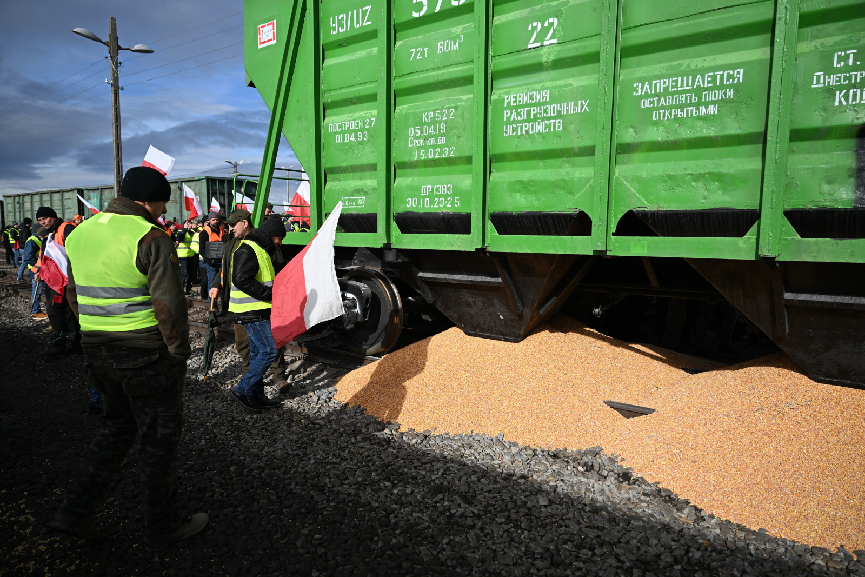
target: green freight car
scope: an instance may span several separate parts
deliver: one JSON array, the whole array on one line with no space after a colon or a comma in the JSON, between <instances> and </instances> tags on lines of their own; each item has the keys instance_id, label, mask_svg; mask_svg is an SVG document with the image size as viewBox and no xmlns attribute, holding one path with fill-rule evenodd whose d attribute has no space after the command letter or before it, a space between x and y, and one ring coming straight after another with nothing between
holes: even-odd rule
<instances>
[{"instance_id":1,"label":"green freight car","mask_svg":"<svg viewBox=\"0 0 865 577\"><path fill-rule=\"evenodd\" d=\"M820 382L865 386L865 3L860 0L484 0L245 0L245 65L248 85L257 89L272 112L259 190L269 187L280 132L285 135L310 177L313 232L338 202L343 202L336 264L347 276L372 288L373 312L347 334L358 350L386 349L400 328L401 298L430 303L469 334L518 342L577 291L595 296L599 304L622 295L660 295L689 298L725 298ZM308 237L289 235L286 243L306 244Z\"/></svg>"}]
</instances>

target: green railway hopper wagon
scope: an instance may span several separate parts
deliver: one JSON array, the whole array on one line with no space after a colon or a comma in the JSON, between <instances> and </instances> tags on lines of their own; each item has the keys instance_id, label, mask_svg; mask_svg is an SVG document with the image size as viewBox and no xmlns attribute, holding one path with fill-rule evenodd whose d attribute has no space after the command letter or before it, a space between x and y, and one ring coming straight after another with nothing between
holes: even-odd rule
<instances>
[{"instance_id":1,"label":"green railway hopper wagon","mask_svg":"<svg viewBox=\"0 0 865 577\"><path fill-rule=\"evenodd\" d=\"M345 338L357 351L376 352L391 346L407 309L433 306L469 334L518 342L568 301L603 310L627 294L728 301L820 382L865 387L865 67L865 1L854 0L245 0L245 62L247 86L256 87L272 114L258 191L270 187L280 133L285 135L310 178L311 232L342 201L336 259L348 293L355 290L356 322L346 322ZM285 244L304 246L308 234L289 234ZM265 196L259 193L254 216L260 220Z\"/></svg>"}]
</instances>

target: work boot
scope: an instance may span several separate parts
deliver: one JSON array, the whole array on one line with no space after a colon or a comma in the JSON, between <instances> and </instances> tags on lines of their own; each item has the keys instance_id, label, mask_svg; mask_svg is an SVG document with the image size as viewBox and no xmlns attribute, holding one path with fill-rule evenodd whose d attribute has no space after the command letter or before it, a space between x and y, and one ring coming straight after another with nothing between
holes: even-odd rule
<instances>
[{"instance_id":1,"label":"work boot","mask_svg":"<svg viewBox=\"0 0 865 577\"><path fill-rule=\"evenodd\" d=\"M53 530L78 538L88 540L97 538L100 532L92 520L80 522L76 522L64 517L56 516L53 520L48 523L47 527Z\"/></svg>"},{"instance_id":2,"label":"work boot","mask_svg":"<svg viewBox=\"0 0 865 577\"><path fill-rule=\"evenodd\" d=\"M92 415L102 415L104 412L104 408L102 402L98 403L91 401L88 404L88 413Z\"/></svg>"},{"instance_id":3,"label":"work boot","mask_svg":"<svg viewBox=\"0 0 865 577\"><path fill-rule=\"evenodd\" d=\"M48 318L48 315L42 312L38 312L31 315L33 319L40 320L44 320Z\"/></svg>"},{"instance_id":4,"label":"work boot","mask_svg":"<svg viewBox=\"0 0 865 577\"><path fill-rule=\"evenodd\" d=\"M235 401L241 405L246 409L254 413L261 413L262 407L256 403L254 401L250 396L238 394L236 391L231 391L231 396Z\"/></svg>"},{"instance_id":5,"label":"work boot","mask_svg":"<svg viewBox=\"0 0 865 577\"><path fill-rule=\"evenodd\" d=\"M178 528L172 533L163 538L153 541L148 541L145 545L149 551L154 552L159 550L171 544L199 533L207 524L209 519L207 513L198 513L186 517Z\"/></svg>"},{"instance_id":6,"label":"work boot","mask_svg":"<svg viewBox=\"0 0 865 577\"><path fill-rule=\"evenodd\" d=\"M282 406L282 401L274 399L269 399L266 395L262 395L253 399L253 402L259 405L260 408L265 410L274 408Z\"/></svg>"},{"instance_id":7,"label":"work boot","mask_svg":"<svg viewBox=\"0 0 865 577\"><path fill-rule=\"evenodd\" d=\"M67 355L67 349L65 344L61 345L53 344L43 353L43 356L51 358L57 358Z\"/></svg>"}]
</instances>

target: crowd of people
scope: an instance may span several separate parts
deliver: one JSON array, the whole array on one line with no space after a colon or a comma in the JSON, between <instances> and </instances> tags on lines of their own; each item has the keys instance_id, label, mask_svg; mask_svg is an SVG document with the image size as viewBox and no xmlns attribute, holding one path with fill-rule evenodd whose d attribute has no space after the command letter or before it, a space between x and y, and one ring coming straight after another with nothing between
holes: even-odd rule
<instances>
[{"instance_id":1,"label":"crowd of people","mask_svg":"<svg viewBox=\"0 0 865 577\"><path fill-rule=\"evenodd\" d=\"M303 230L299 223L287 223L268 206L261 227L253 227L250 211L237 209L226 218L214 211L201 221L165 222L164 217L172 189L162 173L145 166L129 169L121 182L120 195L92 218L63 221L52 207L40 207L36 213L37 227L31 232L29 218L3 231L4 243L12 247L10 261L32 282L30 315L49 321L52 338L46 354L52 357L70 354L82 354L90 387L89 410L102 415L102 427L90 448L60 510L48 527L83 539L99 536L93 517L119 467L136 438L140 434L142 498L144 502L145 545L153 551L198 532L209 522L205 512L181 517L176 496L176 458L181 432L186 365L191 353L187 303L194 284L200 284L203 297L209 297L220 314L234 313L236 346L243 364L243 376L230 395L247 411L258 413L282 405L265 394L264 379L269 372L278 386L286 383L284 352L277 348L270 327L272 291L277 272L287 263L279 247L288 230ZM65 249L67 282L59 291L52 272L54 243Z\"/></svg>"}]
</instances>

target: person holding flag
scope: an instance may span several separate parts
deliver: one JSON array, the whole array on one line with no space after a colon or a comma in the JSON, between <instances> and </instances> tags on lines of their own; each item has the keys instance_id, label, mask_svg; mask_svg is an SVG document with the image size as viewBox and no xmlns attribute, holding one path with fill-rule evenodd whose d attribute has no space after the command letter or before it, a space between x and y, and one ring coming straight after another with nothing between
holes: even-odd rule
<instances>
[{"instance_id":1,"label":"person holding flag","mask_svg":"<svg viewBox=\"0 0 865 577\"><path fill-rule=\"evenodd\" d=\"M223 286L226 278L232 278L232 260L234 252L243 240L256 229L251 225L251 215L249 211L242 209L237 209L230 214L226 222L231 228L231 232L225 241L225 249L222 264L222 273L208 293L212 299L216 299L222 293L220 300L222 310L229 310L231 291L223 291ZM234 329L236 350L242 361L242 373L248 373L250 365L250 346L248 334L241 323L234 323ZM272 377L273 385L281 390L288 385L285 374L286 366L284 354L284 347L279 347L276 358L271 364L265 375ZM274 251L272 259L276 273L282 268L275 257L281 256L281 251Z\"/></svg>"},{"instance_id":2,"label":"person holding flag","mask_svg":"<svg viewBox=\"0 0 865 577\"><path fill-rule=\"evenodd\" d=\"M65 247L66 240L76 228L75 223L62 221L51 207L40 207L36 214L37 221L46 231L48 238L41 246L39 258L35 267L35 279L45 281L46 310L54 337L51 345L45 354L54 357L71 352L81 354L79 328L77 320L69 307L65 292L67 281L65 269L66 260Z\"/></svg>"},{"instance_id":3,"label":"person holding flag","mask_svg":"<svg viewBox=\"0 0 865 577\"><path fill-rule=\"evenodd\" d=\"M276 275L271 256L275 248L280 246L286 232L280 217L273 217L266 220L261 227L248 233L231 256L231 271L229 311L234 313L236 322L241 324L248 336L250 351L249 369L231 394L236 401L247 409L256 412L280 406L281 402L268 399L264 391L264 375L278 356L278 349L271 332L270 319L273 284Z\"/></svg>"},{"instance_id":4,"label":"person holding flag","mask_svg":"<svg viewBox=\"0 0 865 577\"><path fill-rule=\"evenodd\" d=\"M140 433L141 493L144 502L145 546L152 551L200 532L209 521L206 512L181 518L177 504L177 455L182 431L183 409L182 395L190 349L187 302L182 293L175 246L157 223L171 194L171 186L159 171L146 167L132 167L124 176L118 197L110 201L103 213L82 223L68 243L69 303L80 319L89 374L103 394L105 412L100 431L93 442L61 508L48 526L54 530L82 538L96 538L100 533L92 519L129 450Z\"/></svg>"}]
</instances>

